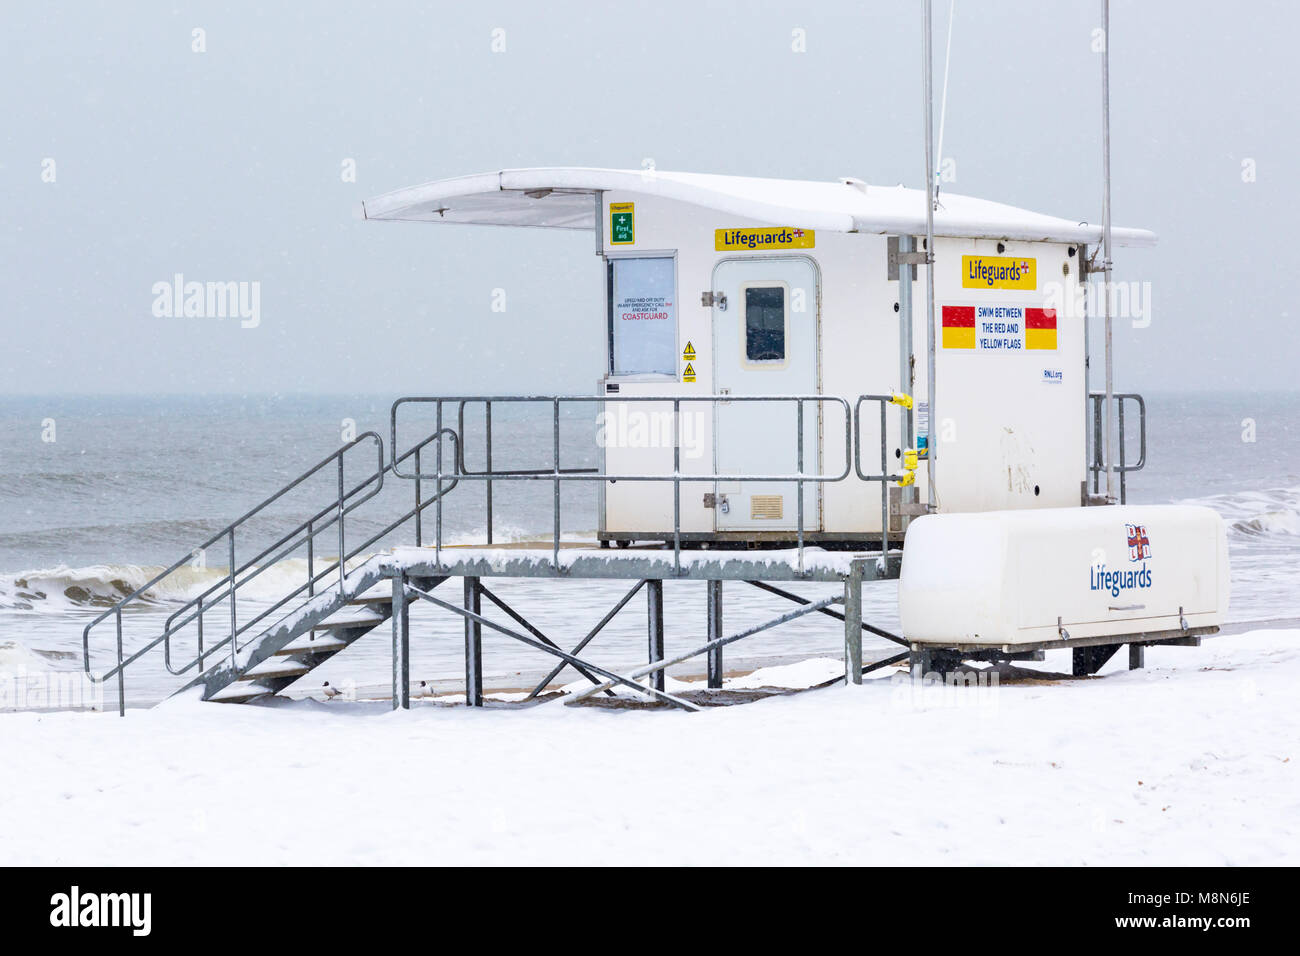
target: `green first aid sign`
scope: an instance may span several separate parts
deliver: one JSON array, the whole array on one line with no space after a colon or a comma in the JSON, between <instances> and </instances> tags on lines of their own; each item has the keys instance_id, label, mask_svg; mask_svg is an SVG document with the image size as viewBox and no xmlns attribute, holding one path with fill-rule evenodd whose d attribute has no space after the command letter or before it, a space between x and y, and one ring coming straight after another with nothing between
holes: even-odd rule
<instances>
[{"instance_id":1,"label":"green first aid sign","mask_svg":"<svg viewBox=\"0 0 1300 956\"><path fill-rule=\"evenodd\" d=\"M627 202L609 204L610 216L610 237L609 241L611 245L634 243L634 203Z\"/></svg>"}]
</instances>

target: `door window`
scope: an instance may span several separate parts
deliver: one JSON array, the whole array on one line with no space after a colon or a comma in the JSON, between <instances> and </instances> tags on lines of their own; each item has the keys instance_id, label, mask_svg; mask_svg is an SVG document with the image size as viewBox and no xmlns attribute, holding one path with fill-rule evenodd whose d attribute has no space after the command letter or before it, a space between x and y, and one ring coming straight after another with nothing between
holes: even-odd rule
<instances>
[{"instance_id":1,"label":"door window","mask_svg":"<svg viewBox=\"0 0 1300 956\"><path fill-rule=\"evenodd\" d=\"M786 292L784 285L751 285L744 289L745 356L748 363L783 363L786 358L787 325Z\"/></svg>"}]
</instances>

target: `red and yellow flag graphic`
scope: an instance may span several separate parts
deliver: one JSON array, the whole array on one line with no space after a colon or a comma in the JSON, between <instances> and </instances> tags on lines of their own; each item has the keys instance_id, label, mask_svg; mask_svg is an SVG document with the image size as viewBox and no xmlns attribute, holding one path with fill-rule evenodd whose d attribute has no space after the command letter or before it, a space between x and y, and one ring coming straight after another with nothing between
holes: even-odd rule
<instances>
[{"instance_id":1,"label":"red and yellow flag graphic","mask_svg":"<svg viewBox=\"0 0 1300 956\"><path fill-rule=\"evenodd\" d=\"M1028 308L1025 311L1025 348L1030 349L1056 350L1057 346L1057 315L1054 309Z\"/></svg>"},{"instance_id":2,"label":"red and yellow flag graphic","mask_svg":"<svg viewBox=\"0 0 1300 956\"><path fill-rule=\"evenodd\" d=\"M942 340L941 344L944 349L974 349L976 345L975 324L975 306L952 306L944 305L941 312L942 326Z\"/></svg>"}]
</instances>

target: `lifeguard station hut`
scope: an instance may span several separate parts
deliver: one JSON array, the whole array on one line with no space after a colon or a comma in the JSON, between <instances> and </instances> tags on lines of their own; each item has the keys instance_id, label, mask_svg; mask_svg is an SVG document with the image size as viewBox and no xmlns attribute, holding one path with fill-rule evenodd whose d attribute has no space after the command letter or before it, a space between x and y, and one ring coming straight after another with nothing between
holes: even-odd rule
<instances>
[{"instance_id":1,"label":"lifeguard station hut","mask_svg":"<svg viewBox=\"0 0 1300 956\"><path fill-rule=\"evenodd\" d=\"M604 323L565 329L565 335L598 334L607 363L595 389L605 401L599 437L607 475L681 474L713 478L683 484L676 506L672 486L624 480L603 484L601 541L681 540L689 545L782 545L801 540L855 549L902 538L910 515L1076 506L1087 503L1089 470L1097 464L1091 444L1087 325L1081 292L1102 227L944 192L933 217L936 331L932 411L927 348L927 311L914 306L913 281L925 281L926 191L848 180L812 182L658 171L559 168L506 170L413 186L363 203L365 219L587 230L604 265L602 284L589 290ZM1145 230L1115 228L1120 245L1152 245L1156 237ZM760 479L804 474L802 483ZM675 413L662 399L683 399Z\"/></svg>"},{"instance_id":2,"label":"lifeguard station hut","mask_svg":"<svg viewBox=\"0 0 1300 956\"><path fill-rule=\"evenodd\" d=\"M723 646L812 613L843 622L846 682L905 659L921 671L947 674L967 660L1040 660L1049 648L1072 648L1075 674L1092 674L1123 644L1137 667L1148 645L1192 643L1217 630L1227 606L1228 572L1223 522L1208 509L1124 506L1123 476L1145 461L1145 410L1138 396L1138 460L1128 465L1121 413L1118 502L1099 494L1101 402L1088 392L1089 339L1082 290L1102 228L968 197L870 185L854 179L808 182L668 172L561 168L506 170L414 186L363 203L365 219L589 230L604 268L590 292L604 362L587 389L566 395L440 395L399 398L391 408L388 441L373 431L358 436L198 547L229 549L229 573L173 613L164 632L138 644L123 641L123 612L190 559L192 552L85 626L85 669L96 681L117 677L120 711L125 712L124 669L161 644L167 668L211 700L244 701L278 693L385 622L392 622L394 707L410 703L409 616L413 604L429 603L464 619L466 700L484 703L481 631L487 627L558 661L527 697L557 696L555 680L567 666L591 682L577 700L620 686L689 711L700 705L664 689L668 667L704 655L710 694L724 688ZM571 650L559 646L483 581L518 578L626 579L632 588ZM540 482L553 490L550 541L504 548L493 540L493 484ZM247 522L302 483L337 472L337 494L298 526L242 562L235 551ZM620 675L580 655L607 623L644 589L649 663ZM540 408L551 452L527 468L494 466L493 410L506 405ZM668 579L707 585L707 641L672 657L664 646L664 586ZM722 629L725 581L750 585L800 606L733 635ZM306 553L306 580L269 606L240 618L240 590L278 560ZM347 536L348 519L393 477L410 483L415 504L358 543ZM598 541L563 541L562 487L576 481L600 489ZM447 546L443 520L445 503L465 500L464 483L486 493L486 540ZM561 460L561 412L585 405L600 455L596 468ZM900 636L862 620L862 583L899 577ZM116 664L98 673L92 668L92 631L116 623ZM900 644L903 651L863 664L863 632ZM777 586L790 581L834 583L842 592L814 600ZM214 612L230 621L228 633L214 642L203 623ZM1113 229L1119 244L1152 244L1149 231ZM419 404L435 423L417 432L403 414ZM315 550L337 536L337 557L319 567ZM457 578L464 586L459 602L434 590ZM497 606L514 624L483 615L484 599ZM917 308L916 282L926 282L925 309ZM375 455L356 482L357 456Z\"/></svg>"}]
</instances>

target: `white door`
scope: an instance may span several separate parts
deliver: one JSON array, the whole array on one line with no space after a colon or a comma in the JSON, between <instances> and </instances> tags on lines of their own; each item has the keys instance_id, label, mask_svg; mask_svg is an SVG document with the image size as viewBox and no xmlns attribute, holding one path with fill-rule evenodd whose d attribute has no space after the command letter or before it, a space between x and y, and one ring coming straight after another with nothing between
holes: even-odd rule
<instances>
[{"instance_id":1,"label":"white door","mask_svg":"<svg viewBox=\"0 0 1300 956\"><path fill-rule=\"evenodd\" d=\"M818 270L809 257L764 257L724 260L714 268L712 291L726 297L713 306L714 383L719 395L808 395L817 393L819 303ZM717 474L756 475L795 474L798 469L798 413L794 402L737 402L718 403L715 413L715 454ZM715 509L717 531L790 531L798 528L797 485L792 482L718 482ZM806 402L803 409L803 473L818 475L821 469L819 411L817 402ZM804 484L804 531L820 529L819 488L816 482Z\"/></svg>"}]
</instances>

